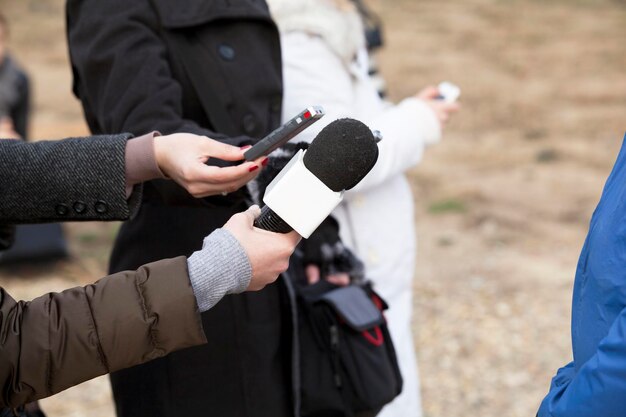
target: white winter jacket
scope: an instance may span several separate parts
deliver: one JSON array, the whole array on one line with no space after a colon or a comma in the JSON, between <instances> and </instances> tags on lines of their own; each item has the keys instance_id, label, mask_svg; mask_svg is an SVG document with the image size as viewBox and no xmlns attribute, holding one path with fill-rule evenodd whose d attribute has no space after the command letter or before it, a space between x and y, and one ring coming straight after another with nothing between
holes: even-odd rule
<instances>
[{"instance_id":1,"label":"white winter jacket","mask_svg":"<svg viewBox=\"0 0 626 417\"><path fill-rule=\"evenodd\" d=\"M412 282L414 274L416 248L413 197L404 173L420 161L425 147L439 141L441 133L440 124L433 111L422 101L415 98L406 99L397 105L392 105L380 99L374 85L368 75L368 57L362 42L340 42L349 37L341 30L354 31L353 23L341 25L341 15L347 13L334 10L329 2L280 0L268 0L273 16L281 30L284 88L283 119L287 120L311 105L322 105L328 114L293 140L311 141L324 126L338 118L349 117L360 120L383 135L377 164L358 186L346 193L344 201L333 213L339 222L342 240L364 260L368 278L374 282L376 290L386 299L390 306L387 316L390 329L398 355L405 386L401 395L383 410L380 416L416 417L421 415L417 369L411 328L412 306ZM359 32L351 35L363 37L363 33ZM299 12L292 6L298 4Z\"/></svg>"}]
</instances>

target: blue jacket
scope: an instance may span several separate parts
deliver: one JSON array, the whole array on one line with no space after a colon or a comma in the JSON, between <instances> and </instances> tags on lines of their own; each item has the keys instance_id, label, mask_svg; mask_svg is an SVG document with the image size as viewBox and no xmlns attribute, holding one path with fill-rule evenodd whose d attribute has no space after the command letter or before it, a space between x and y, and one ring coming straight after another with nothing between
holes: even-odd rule
<instances>
[{"instance_id":1,"label":"blue jacket","mask_svg":"<svg viewBox=\"0 0 626 417\"><path fill-rule=\"evenodd\" d=\"M578 263L574 286L572 312L572 331L573 362L560 369L552 381L550 391L540 406L538 417L626 417L626 136L618 157L606 183L599 203L592 217L588 234Z\"/></svg>"}]
</instances>

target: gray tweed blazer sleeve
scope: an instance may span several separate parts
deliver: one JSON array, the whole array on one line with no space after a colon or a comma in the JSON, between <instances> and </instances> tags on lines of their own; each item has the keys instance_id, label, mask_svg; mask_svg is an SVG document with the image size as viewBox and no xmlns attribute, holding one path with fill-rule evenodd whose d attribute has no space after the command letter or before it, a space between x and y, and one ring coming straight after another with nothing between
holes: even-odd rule
<instances>
[{"instance_id":1,"label":"gray tweed blazer sleeve","mask_svg":"<svg viewBox=\"0 0 626 417\"><path fill-rule=\"evenodd\" d=\"M141 198L141 187L136 186L130 199L126 199L125 156L126 141L133 136L128 134L86 137L56 141L26 142L10 140L0 140L0 224L11 224L64 221L101 220L122 220L132 216L139 206Z\"/></svg>"}]
</instances>

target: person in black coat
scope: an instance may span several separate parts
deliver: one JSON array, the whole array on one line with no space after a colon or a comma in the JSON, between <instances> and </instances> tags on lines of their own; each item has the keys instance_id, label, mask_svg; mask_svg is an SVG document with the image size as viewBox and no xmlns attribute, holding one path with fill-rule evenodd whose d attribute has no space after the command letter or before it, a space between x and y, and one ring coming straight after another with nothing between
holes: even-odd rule
<instances>
[{"instance_id":1,"label":"person in black coat","mask_svg":"<svg viewBox=\"0 0 626 417\"><path fill-rule=\"evenodd\" d=\"M243 146L254 142L280 125L282 92L279 36L263 0L106 0L68 0L66 9L69 48L74 76L74 92L81 101L87 121L93 133L124 131L135 133L155 128L165 134L182 131L206 135L224 142ZM257 293L226 297L202 317L209 344L185 350L134 368L115 373L111 378L118 417L198 416L271 417L291 416L297 413L297 385L292 378L291 321L281 284L276 283ZM153 181L145 185L142 212L121 227L111 258L110 272L134 268L160 258L188 255L197 249L202 237L223 223L234 213L246 209L246 190L226 189L223 196L196 201L175 184Z\"/></svg>"}]
</instances>

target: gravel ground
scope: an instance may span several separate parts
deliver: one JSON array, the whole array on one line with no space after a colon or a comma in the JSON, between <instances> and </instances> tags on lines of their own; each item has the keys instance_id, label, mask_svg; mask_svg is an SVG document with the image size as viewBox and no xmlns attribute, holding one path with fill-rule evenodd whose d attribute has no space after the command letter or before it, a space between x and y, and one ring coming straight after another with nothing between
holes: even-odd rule
<instances>
[{"instance_id":1,"label":"gravel ground","mask_svg":"<svg viewBox=\"0 0 626 417\"><path fill-rule=\"evenodd\" d=\"M396 0L392 2L372 1L386 23L387 48L378 56L393 99L401 99L428 84L450 79L463 87L463 112L451 122L443 142L427 152L423 163L409 173L415 192L419 244L415 286L415 326L426 417L459 417L468 415L521 417L533 416L555 370L571 359L569 324L571 289L577 260L589 219L624 135L626 102L626 1L610 0ZM12 18L15 53L32 72L36 88L34 136L48 138L80 134L86 131L79 106L70 94L70 78L64 35L62 1L56 0L0 1L0 9ZM107 256L117 225L73 224L68 226L74 257L53 267L0 271L0 284L20 298L30 298L47 291L87 283L105 272ZM69 390L42 403L50 416L112 416L113 412L106 377Z\"/></svg>"}]
</instances>

